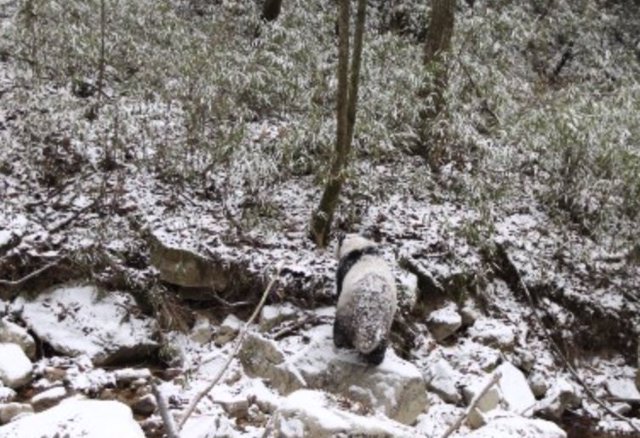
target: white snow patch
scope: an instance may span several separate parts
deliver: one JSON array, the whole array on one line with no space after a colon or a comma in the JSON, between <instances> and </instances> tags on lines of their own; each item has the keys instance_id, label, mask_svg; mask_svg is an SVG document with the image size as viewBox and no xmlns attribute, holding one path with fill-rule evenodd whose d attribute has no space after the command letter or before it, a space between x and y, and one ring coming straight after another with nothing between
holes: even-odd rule
<instances>
[{"instance_id":1,"label":"white snow patch","mask_svg":"<svg viewBox=\"0 0 640 438\"><path fill-rule=\"evenodd\" d=\"M502 375L498 383L501 391L506 408L512 412L521 414L527 411L534 405L536 401L534 396L523 373L510 363L506 362L496 368Z\"/></svg>"},{"instance_id":2,"label":"white snow patch","mask_svg":"<svg viewBox=\"0 0 640 438\"><path fill-rule=\"evenodd\" d=\"M30 379L33 366L31 362L24 352L17 344L9 343L0 343L0 381L12 388L16 388L27 383Z\"/></svg>"}]
</instances>

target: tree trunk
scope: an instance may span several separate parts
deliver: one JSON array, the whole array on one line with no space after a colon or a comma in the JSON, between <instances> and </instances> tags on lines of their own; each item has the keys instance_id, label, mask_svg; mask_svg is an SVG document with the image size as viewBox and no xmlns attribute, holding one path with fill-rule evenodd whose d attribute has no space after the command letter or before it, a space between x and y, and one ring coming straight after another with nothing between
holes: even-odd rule
<instances>
[{"instance_id":1,"label":"tree trunk","mask_svg":"<svg viewBox=\"0 0 640 438\"><path fill-rule=\"evenodd\" d=\"M433 95L433 107L425 112L426 117L431 119L439 114L444 108L446 104L444 95L447 89L448 77L448 69L446 63L446 56L450 49L454 28L454 16L456 4L456 0L433 0L426 40L424 51L424 66L433 76L433 81L428 87L428 94Z\"/></svg>"},{"instance_id":2,"label":"tree trunk","mask_svg":"<svg viewBox=\"0 0 640 438\"><path fill-rule=\"evenodd\" d=\"M338 34L339 42L338 58L337 116L337 131L334 155L328 179L318 209L313 212L311 221L310 234L311 239L320 247L326 247L330 233L333 217L341 189L345 179L345 171L351 147L356 116L358 88L367 0L358 0L353 52L351 58L351 66L349 70L349 36L350 0L339 0Z\"/></svg>"},{"instance_id":3,"label":"tree trunk","mask_svg":"<svg viewBox=\"0 0 640 438\"><path fill-rule=\"evenodd\" d=\"M273 21L277 19L281 11L282 0L265 0L263 6L261 14L261 18L266 21Z\"/></svg>"}]
</instances>

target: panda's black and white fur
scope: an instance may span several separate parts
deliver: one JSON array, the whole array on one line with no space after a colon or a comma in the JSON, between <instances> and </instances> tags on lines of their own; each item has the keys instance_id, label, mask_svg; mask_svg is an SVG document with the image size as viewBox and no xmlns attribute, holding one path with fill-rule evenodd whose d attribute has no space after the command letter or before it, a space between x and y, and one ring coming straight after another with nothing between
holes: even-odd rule
<instances>
[{"instance_id":1,"label":"panda's black and white fur","mask_svg":"<svg viewBox=\"0 0 640 438\"><path fill-rule=\"evenodd\" d=\"M335 346L339 348L354 348L363 355L367 362L376 365L380 364L384 358L391 326L397 306L397 296L395 282L391 269L381 255L377 246L374 242L355 234L347 234L339 244L337 254L339 259L336 280L338 299L333 335Z\"/></svg>"}]
</instances>

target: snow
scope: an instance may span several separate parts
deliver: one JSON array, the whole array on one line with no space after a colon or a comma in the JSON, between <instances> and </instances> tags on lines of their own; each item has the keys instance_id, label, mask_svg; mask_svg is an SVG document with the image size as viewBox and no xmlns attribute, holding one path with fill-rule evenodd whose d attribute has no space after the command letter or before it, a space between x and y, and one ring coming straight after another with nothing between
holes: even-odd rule
<instances>
[{"instance_id":1,"label":"snow","mask_svg":"<svg viewBox=\"0 0 640 438\"><path fill-rule=\"evenodd\" d=\"M31 362L22 349L17 344L9 343L0 343L0 381L11 388L16 388L23 385L29 381L33 367Z\"/></svg>"},{"instance_id":2,"label":"snow","mask_svg":"<svg viewBox=\"0 0 640 438\"><path fill-rule=\"evenodd\" d=\"M54 438L60 436L91 438L111 438L115 437L144 438L144 433L134 419L130 409L125 405L116 401L103 401L72 398L62 402L57 406L37 414L18 419L7 425L0 427L0 438Z\"/></svg>"},{"instance_id":3,"label":"snow","mask_svg":"<svg viewBox=\"0 0 640 438\"><path fill-rule=\"evenodd\" d=\"M536 402L535 398L523 373L509 362L506 362L498 367L496 371L501 373L501 377L498 383L502 394L502 398L506 408L515 413L523 414L529 410Z\"/></svg>"},{"instance_id":4,"label":"snow","mask_svg":"<svg viewBox=\"0 0 640 438\"><path fill-rule=\"evenodd\" d=\"M635 382L631 379L625 379L616 378L607 380L606 385L607 390L613 397L623 399L636 400L640 400L640 391L636 387Z\"/></svg>"}]
</instances>

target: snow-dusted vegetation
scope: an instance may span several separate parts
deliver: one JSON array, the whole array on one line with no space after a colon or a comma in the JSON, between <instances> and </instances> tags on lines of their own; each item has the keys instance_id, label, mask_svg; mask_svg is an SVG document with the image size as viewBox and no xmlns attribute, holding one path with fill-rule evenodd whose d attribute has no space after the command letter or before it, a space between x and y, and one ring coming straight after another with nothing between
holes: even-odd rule
<instances>
[{"instance_id":1,"label":"snow-dusted vegetation","mask_svg":"<svg viewBox=\"0 0 640 438\"><path fill-rule=\"evenodd\" d=\"M262 1L203 0L0 0L0 437L56 434L76 415L78 434L102 436L110 415L134 436L162 437L166 422L158 405L180 425L190 401L230 364L182 427L180 438L227 436L404 436L607 437L640 435L640 233L640 6L635 0L524 1L474 0L457 1L443 109L429 120L423 116L431 101L424 93L435 72L423 64L432 0L369 0L353 144L332 231L358 232L378 242L397 279L399 306L386 359L379 367L363 367L356 354L333 348L330 329L334 314L335 243L318 249L309 238L309 224L327 179L336 139L337 4L319 0L285 0L278 18L266 23L260 19ZM276 277L259 318L244 327L271 279Z\"/></svg>"}]
</instances>

